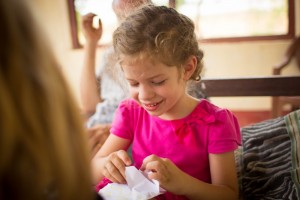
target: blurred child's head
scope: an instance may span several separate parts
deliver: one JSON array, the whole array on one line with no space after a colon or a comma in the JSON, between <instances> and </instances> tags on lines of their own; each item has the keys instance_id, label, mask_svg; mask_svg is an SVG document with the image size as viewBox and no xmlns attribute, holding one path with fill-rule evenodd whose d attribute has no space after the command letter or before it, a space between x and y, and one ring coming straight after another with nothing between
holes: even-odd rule
<instances>
[{"instance_id":1,"label":"blurred child's head","mask_svg":"<svg viewBox=\"0 0 300 200\"><path fill-rule=\"evenodd\" d=\"M24 1L16 0L0 1L0 22L1 26L0 37L0 108L1 112L0 127L0 199L92 199L91 180L91 174L89 164L89 159L86 145L82 120L77 105L56 61L44 39L36 23Z\"/></svg>"},{"instance_id":2,"label":"blurred child's head","mask_svg":"<svg viewBox=\"0 0 300 200\"><path fill-rule=\"evenodd\" d=\"M197 65L193 74L189 79L196 80L200 80L200 75L202 68L202 63L203 53L199 48L197 39L194 30L194 23L187 17L179 13L174 9L163 6L159 6L147 5L137 10L127 17L115 31L113 37L113 42L115 50L121 62L128 61L133 62L140 59L146 58L150 58L158 60L168 66L177 66L178 68L188 60L190 56L195 56L197 59Z\"/></svg>"}]
</instances>

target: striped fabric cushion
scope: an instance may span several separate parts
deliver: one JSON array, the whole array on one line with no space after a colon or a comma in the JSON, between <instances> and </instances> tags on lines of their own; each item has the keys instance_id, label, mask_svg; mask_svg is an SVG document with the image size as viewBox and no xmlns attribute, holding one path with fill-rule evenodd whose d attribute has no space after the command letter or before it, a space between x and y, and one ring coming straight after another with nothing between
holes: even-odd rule
<instances>
[{"instance_id":1,"label":"striped fabric cushion","mask_svg":"<svg viewBox=\"0 0 300 200\"><path fill-rule=\"evenodd\" d=\"M270 200L281 199L300 200L300 156L300 109L285 116L261 122L241 129L243 138L243 145L241 149L237 160L239 169L239 178L241 189L242 198L254 200L257 199L266 199Z\"/></svg>"}]
</instances>

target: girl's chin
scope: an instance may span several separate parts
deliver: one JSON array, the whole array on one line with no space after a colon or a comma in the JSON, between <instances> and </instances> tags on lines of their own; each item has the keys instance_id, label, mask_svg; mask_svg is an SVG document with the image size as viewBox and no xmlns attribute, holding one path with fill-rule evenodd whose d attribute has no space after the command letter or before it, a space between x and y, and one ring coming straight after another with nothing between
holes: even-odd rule
<instances>
[{"instance_id":1,"label":"girl's chin","mask_svg":"<svg viewBox=\"0 0 300 200\"><path fill-rule=\"evenodd\" d=\"M151 116L155 116L159 117L161 114L161 113L149 111L147 111Z\"/></svg>"}]
</instances>

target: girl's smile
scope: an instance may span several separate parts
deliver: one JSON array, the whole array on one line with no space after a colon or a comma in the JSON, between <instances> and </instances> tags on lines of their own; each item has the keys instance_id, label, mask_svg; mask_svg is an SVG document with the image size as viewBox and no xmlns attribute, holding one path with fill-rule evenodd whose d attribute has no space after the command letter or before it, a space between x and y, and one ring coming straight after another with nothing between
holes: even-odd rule
<instances>
[{"instance_id":1,"label":"girl's smile","mask_svg":"<svg viewBox=\"0 0 300 200\"><path fill-rule=\"evenodd\" d=\"M142 104L145 105L143 107L149 112L153 112L157 110L159 106L163 101L160 101L160 102L149 104L144 104L146 103Z\"/></svg>"}]
</instances>

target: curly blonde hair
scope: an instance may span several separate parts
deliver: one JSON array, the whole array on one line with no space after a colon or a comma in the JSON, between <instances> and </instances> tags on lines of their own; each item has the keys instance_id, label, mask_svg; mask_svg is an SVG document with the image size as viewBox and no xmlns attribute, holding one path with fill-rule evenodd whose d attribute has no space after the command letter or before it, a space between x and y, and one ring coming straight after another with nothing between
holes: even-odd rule
<instances>
[{"instance_id":1,"label":"curly blonde hair","mask_svg":"<svg viewBox=\"0 0 300 200\"><path fill-rule=\"evenodd\" d=\"M186 16L177 12L175 9L163 6L147 5L138 9L126 18L115 31L113 35L113 43L115 51L121 62L123 56L129 56L138 59L144 57L151 57L156 58L163 63L169 66L175 66L180 67L192 55L196 56L197 60L197 64L196 69L190 79L199 81L201 78L201 73L203 66L203 53L199 48L197 39L194 30L194 23Z\"/></svg>"}]
</instances>

